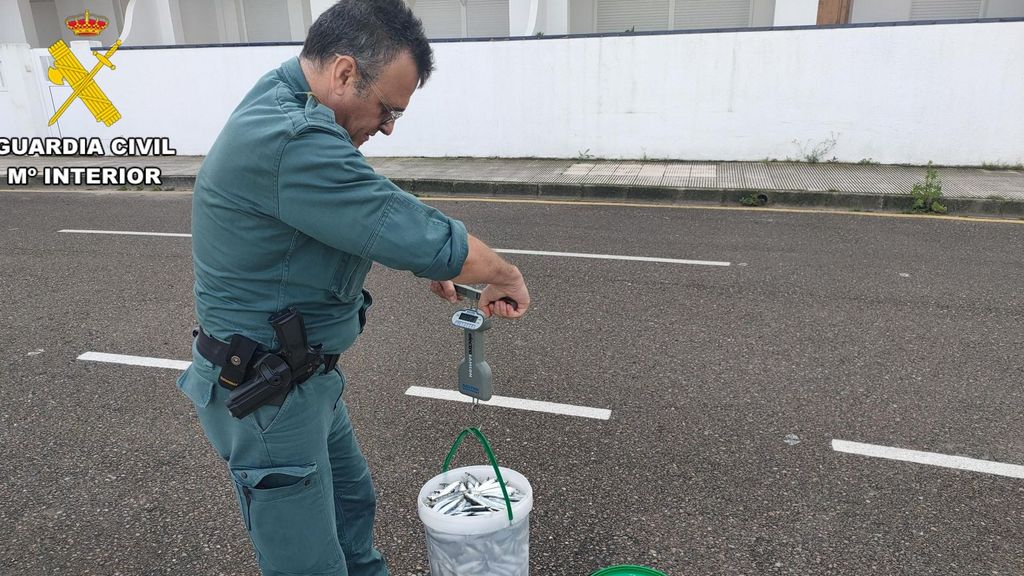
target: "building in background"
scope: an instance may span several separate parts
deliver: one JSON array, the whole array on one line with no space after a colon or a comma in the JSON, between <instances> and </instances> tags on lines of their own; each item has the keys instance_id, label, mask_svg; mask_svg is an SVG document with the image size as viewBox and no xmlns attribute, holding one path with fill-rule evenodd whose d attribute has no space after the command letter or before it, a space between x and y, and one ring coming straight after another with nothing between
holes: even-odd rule
<instances>
[{"instance_id":1,"label":"building in background","mask_svg":"<svg viewBox=\"0 0 1024 576\"><path fill-rule=\"evenodd\" d=\"M826 149L836 161L951 165L1018 164L1023 162L1024 125L1020 121L1024 90L1018 55L1024 53L1024 0L464 0L409 0L433 38L493 38L500 41L435 41L438 69L428 86L416 93L416 112L403 118L397 138L375 139L364 152L376 156L668 159L743 161L820 156L807 152ZM96 42L69 42L79 61L93 65L98 45L110 45L121 31L125 0L0 0L0 123L6 136L169 137L180 154L205 155L230 112L255 80L299 51L308 26L333 0L138 0L127 46L116 54L116 70L102 69L94 79L122 115L112 127L97 121L88 106L74 103L59 116L60 105L74 95L72 87L53 83L51 45L56 38L73 39L62 27L67 18L85 12L108 19Z\"/></svg>"},{"instance_id":2,"label":"building in background","mask_svg":"<svg viewBox=\"0 0 1024 576\"><path fill-rule=\"evenodd\" d=\"M132 32L131 44L170 45L302 41L312 21L311 0L138 0ZM34 48L46 47L58 40L96 40L106 46L114 42L123 26L123 17L129 0L0 0L0 22L8 22L0 25L0 43L28 43ZM100 36L91 38L75 38L65 25L66 19L83 13L87 8L92 16L109 18L110 26Z\"/></svg>"},{"instance_id":3,"label":"building in background","mask_svg":"<svg viewBox=\"0 0 1024 576\"><path fill-rule=\"evenodd\" d=\"M1024 1L1020 0L405 0L423 21L429 37L436 39L637 32L829 24L893 22L903 21L1024 17ZM302 41L313 20L332 4L334 0L139 0L131 44L180 45ZM0 0L0 43L25 43L39 49L63 38L67 43L75 39L64 22L88 9L92 15L108 17L111 25L98 37L90 38L106 46L113 43L122 27L127 0Z\"/></svg>"}]
</instances>

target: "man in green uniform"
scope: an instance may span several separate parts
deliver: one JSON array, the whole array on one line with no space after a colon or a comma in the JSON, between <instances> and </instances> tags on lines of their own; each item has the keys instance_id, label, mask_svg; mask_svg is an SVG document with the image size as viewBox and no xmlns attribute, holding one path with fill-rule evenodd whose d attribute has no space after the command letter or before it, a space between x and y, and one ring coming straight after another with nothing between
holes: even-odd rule
<instances>
[{"instance_id":1,"label":"man in green uniform","mask_svg":"<svg viewBox=\"0 0 1024 576\"><path fill-rule=\"evenodd\" d=\"M342 0L322 14L311 28L301 54L260 79L229 118L204 163L194 188L192 221L196 312L201 328L193 348L193 363L177 384L193 402L209 442L226 462L263 575L387 575L384 561L371 542L376 498L367 465L357 445L341 395L346 381L339 370L330 368L361 332L371 299L362 286L373 261L431 280L430 290L453 302L457 299L452 281L487 284L479 305L488 314L517 319L531 304L522 274L466 231L465 225L420 202L374 172L357 149L376 133L390 134L417 86L425 82L433 69L432 54L419 22L401 0ZM305 380L238 419L225 407L230 395L259 370L255 359L284 345L267 318L290 307L300 311L308 344L322 346L324 364ZM502 297L519 302L514 310Z\"/></svg>"}]
</instances>

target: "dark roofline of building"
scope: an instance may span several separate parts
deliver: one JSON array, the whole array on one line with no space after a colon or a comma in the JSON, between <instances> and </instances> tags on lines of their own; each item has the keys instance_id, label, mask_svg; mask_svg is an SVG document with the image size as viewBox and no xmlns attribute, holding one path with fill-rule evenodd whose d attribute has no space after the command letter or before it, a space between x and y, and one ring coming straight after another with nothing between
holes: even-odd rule
<instances>
[{"instance_id":1,"label":"dark roofline of building","mask_svg":"<svg viewBox=\"0 0 1024 576\"><path fill-rule=\"evenodd\" d=\"M958 19L944 20L909 21L845 24L726 28L606 33L571 34L496 37L452 38L429 39L431 43L501 42L512 41L536 41L560 39L575 39L617 37L634 37L703 34L761 32L804 30L821 30L940 25L981 24L1015 22L1024 22L1024 17L1007 18ZM294 41L286 42L265 42L243 43L154 45L144 45L136 46L122 45L119 50L186 49L236 47L301 46L304 42ZM94 47L93 51L106 51L110 47Z\"/></svg>"}]
</instances>

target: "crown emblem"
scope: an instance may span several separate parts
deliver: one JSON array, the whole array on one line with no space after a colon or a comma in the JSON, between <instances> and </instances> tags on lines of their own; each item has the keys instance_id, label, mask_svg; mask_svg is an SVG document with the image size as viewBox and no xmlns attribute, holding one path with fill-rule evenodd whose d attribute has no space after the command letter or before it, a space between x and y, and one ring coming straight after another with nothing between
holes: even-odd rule
<instances>
[{"instance_id":1,"label":"crown emblem","mask_svg":"<svg viewBox=\"0 0 1024 576\"><path fill-rule=\"evenodd\" d=\"M106 28L108 24L108 19L103 16L91 16L87 9L84 14L77 15L66 19L66 26L75 36L96 36L102 33Z\"/></svg>"}]
</instances>

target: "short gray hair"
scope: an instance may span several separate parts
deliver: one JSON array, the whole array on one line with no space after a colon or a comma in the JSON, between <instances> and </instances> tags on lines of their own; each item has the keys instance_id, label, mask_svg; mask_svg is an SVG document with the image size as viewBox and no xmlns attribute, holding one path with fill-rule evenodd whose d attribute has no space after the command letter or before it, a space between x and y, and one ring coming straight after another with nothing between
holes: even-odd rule
<instances>
[{"instance_id":1,"label":"short gray hair","mask_svg":"<svg viewBox=\"0 0 1024 576\"><path fill-rule=\"evenodd\" d=\"M423 86L433 70L433 56L421 22L402 0L340 0L320 15L309 30L300 56L320 69L338 54L351 56L359 66L362 77L357 87L361 92L376 79L383 67L392 61L404 51L408 51L415 62L419 73L419 86Z\"/></svg>"}]
</instances>

